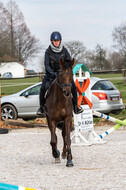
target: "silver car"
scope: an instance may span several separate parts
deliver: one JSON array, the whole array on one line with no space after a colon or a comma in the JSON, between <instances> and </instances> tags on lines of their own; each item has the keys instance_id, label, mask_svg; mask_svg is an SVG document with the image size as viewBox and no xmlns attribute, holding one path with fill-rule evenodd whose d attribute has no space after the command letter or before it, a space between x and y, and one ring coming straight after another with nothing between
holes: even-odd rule
<instances>
[{"instance_id":1,"label":"silver car","mask_svg":"<svg viewBox=\"0 0 126 190\"><path fill-rule=\"evenodd\" d=\"M95 77L91 77L90 81L91 81L90 85L91 91L91 98L93 105L93 109L102 113L107 113L105 114L113 113L118 114L124 109L124 105L122 99L121 94L117 88L115 87L113 83L108 80L104 79L102 79ZM80 80L79 82L81 86L83 81Z\"/></svg>"},{"instance_id":2,"label":"silver car","mask_svg":"<svg viewBox=\"0 0 126 190\"><path fill-rule=\"evenodd\" d=\"M39 93L41 85L41 82L40 82L25 89L17 93L11 95L5 96L1 98L1 116L2 120L9 119L17 119L18 117L27 118L33 118L37 117L36 113L39 106Z\"/></svg>"},{"instance_id":3,"label":"silver car","mask_svg":"<svg viewBox=\"0 0 126 190\"><path fill-rule=\"evenodd\" d=\"M2 120L9 119L17 119L18 117L27 118L35 118L37 117L36 113L38 108L39 108L39 93L41 85L41 82L40 82L25 89L17 93L11 95L5 96L1 98L1 116ZM105 113L109 113L113 112L114 113L118 113L122 110L124 106L122 100L120 92L118 90L110 81L98 78L92 77L91 80L91 97L93 105L93 109L100 112ZM83 82L79 80L80 84Z\"/></svg>"}]
</instances>

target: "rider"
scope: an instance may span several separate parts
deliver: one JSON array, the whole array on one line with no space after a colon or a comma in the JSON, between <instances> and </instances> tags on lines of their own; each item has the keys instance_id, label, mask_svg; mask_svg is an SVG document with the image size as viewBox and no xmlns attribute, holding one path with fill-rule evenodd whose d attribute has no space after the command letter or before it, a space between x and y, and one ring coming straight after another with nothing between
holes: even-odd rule
<instances>
[{"instance_id":1,"label":"rider","mask_svg":"<svg viewBox=\"0 0 126 190\"><path fill-rule=\"evenodd\" d=\"M62 37L60 33L56 31L51 34L50 39L51 43L45 53L45 62L44 60L45 68L45 74L43 79L41 88L40 89L40 97L39 95L40 103L40 107L37 112L37 115L41 115L44 114L44 110L45 98L44 99L46 88L47 90L47 86L50 86L53 81L56 77L57 76L57 72L59 69L59 62L60 58L63 58L63 60L68 59L66 60L70 60L71 58L69 53L66 48L62 45ZM72 100L73 104L73 108L76 115L77 114L82 113L83 111L82 107L78 106L77 101L77 91L76 86L73 79L72 84L72 89L71 89L73 97Z\"/></svg>"}]
</instances>

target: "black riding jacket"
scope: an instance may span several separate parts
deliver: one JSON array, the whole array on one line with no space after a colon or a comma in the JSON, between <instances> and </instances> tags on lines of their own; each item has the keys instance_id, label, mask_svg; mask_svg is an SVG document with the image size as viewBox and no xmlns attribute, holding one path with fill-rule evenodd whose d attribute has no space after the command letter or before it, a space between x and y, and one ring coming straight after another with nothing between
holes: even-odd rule
<instances>
[{"instance_id":1,"label":"black riding jacket","mask_svg":"<svg viewBox=\"0 0 126 190\"><path fill-rule=\"evenodd\" d=\"M71 59L70 55L66 48L64 46L61 52L57 53L53 51L52 50L50 46L49 46L45 53L45 63L44 61L46 74L47 75L51 77L55 77L56 75L55 73L59 70L60 66L59 65L59 61L61 57L63 60L68 59L66 60Z\"/></svg>"}]
</instances>

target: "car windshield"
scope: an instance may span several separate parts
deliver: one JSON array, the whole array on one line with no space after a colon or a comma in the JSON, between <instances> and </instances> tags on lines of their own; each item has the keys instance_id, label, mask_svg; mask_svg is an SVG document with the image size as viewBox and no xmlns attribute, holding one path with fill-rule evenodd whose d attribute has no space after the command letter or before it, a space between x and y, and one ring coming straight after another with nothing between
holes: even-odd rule
<instances>
[{"instance_id":1,"label":"car windshield","mask_svg":"<svg viewBox=\"0 0 126 190\"><path fill-rule=\"evenodd\" d=\"M110 81L106 80L101 80L97 82L94 84L94 86L90 89L93 90L117 90L117 89Z\"/></svg>"},{"instance_id":2,"label":"car windshield","mask_svg":"<svg viewBox=\"0 0 126 190\"><path fill-rule=\"evenodd\" d=\"M32 95L39 95L41 85L42 84L38 85L27 90L21 94L21 96Z\"/></svg>"}]
</instances>

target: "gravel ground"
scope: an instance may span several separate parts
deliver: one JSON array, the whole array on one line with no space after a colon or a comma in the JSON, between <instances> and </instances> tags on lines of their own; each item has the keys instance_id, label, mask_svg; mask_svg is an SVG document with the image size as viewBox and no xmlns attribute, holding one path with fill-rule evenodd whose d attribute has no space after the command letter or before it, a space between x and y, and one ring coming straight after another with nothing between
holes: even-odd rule
<instances>
[{"instance_id":1,"label":"gravel ground","mask_svg":"<svg viewBox=\"0 0 126 190\"><path fill-rule=\"evenodd\" d=\"M115 131L108 136L103 139L107 141L107 143L98 145L100 144L89 146L72 146L72 151L73 157L74 167L66 168L66 160L61 160L61 163L55 164L54 160L51 154L50 139L50 135L49 130L45 128L41 129L37 128L38 129L29 129L13 130L6 134L0 134L0 182L34 188L40 190L126 190L126 130L122 130ZM62 151L62 143L61 132L57 129L58 141L58 146L60 151ZM95 129L96 134L100 134L104 131L104 127L100 127Z\"/></svg>"}]
</instances>

